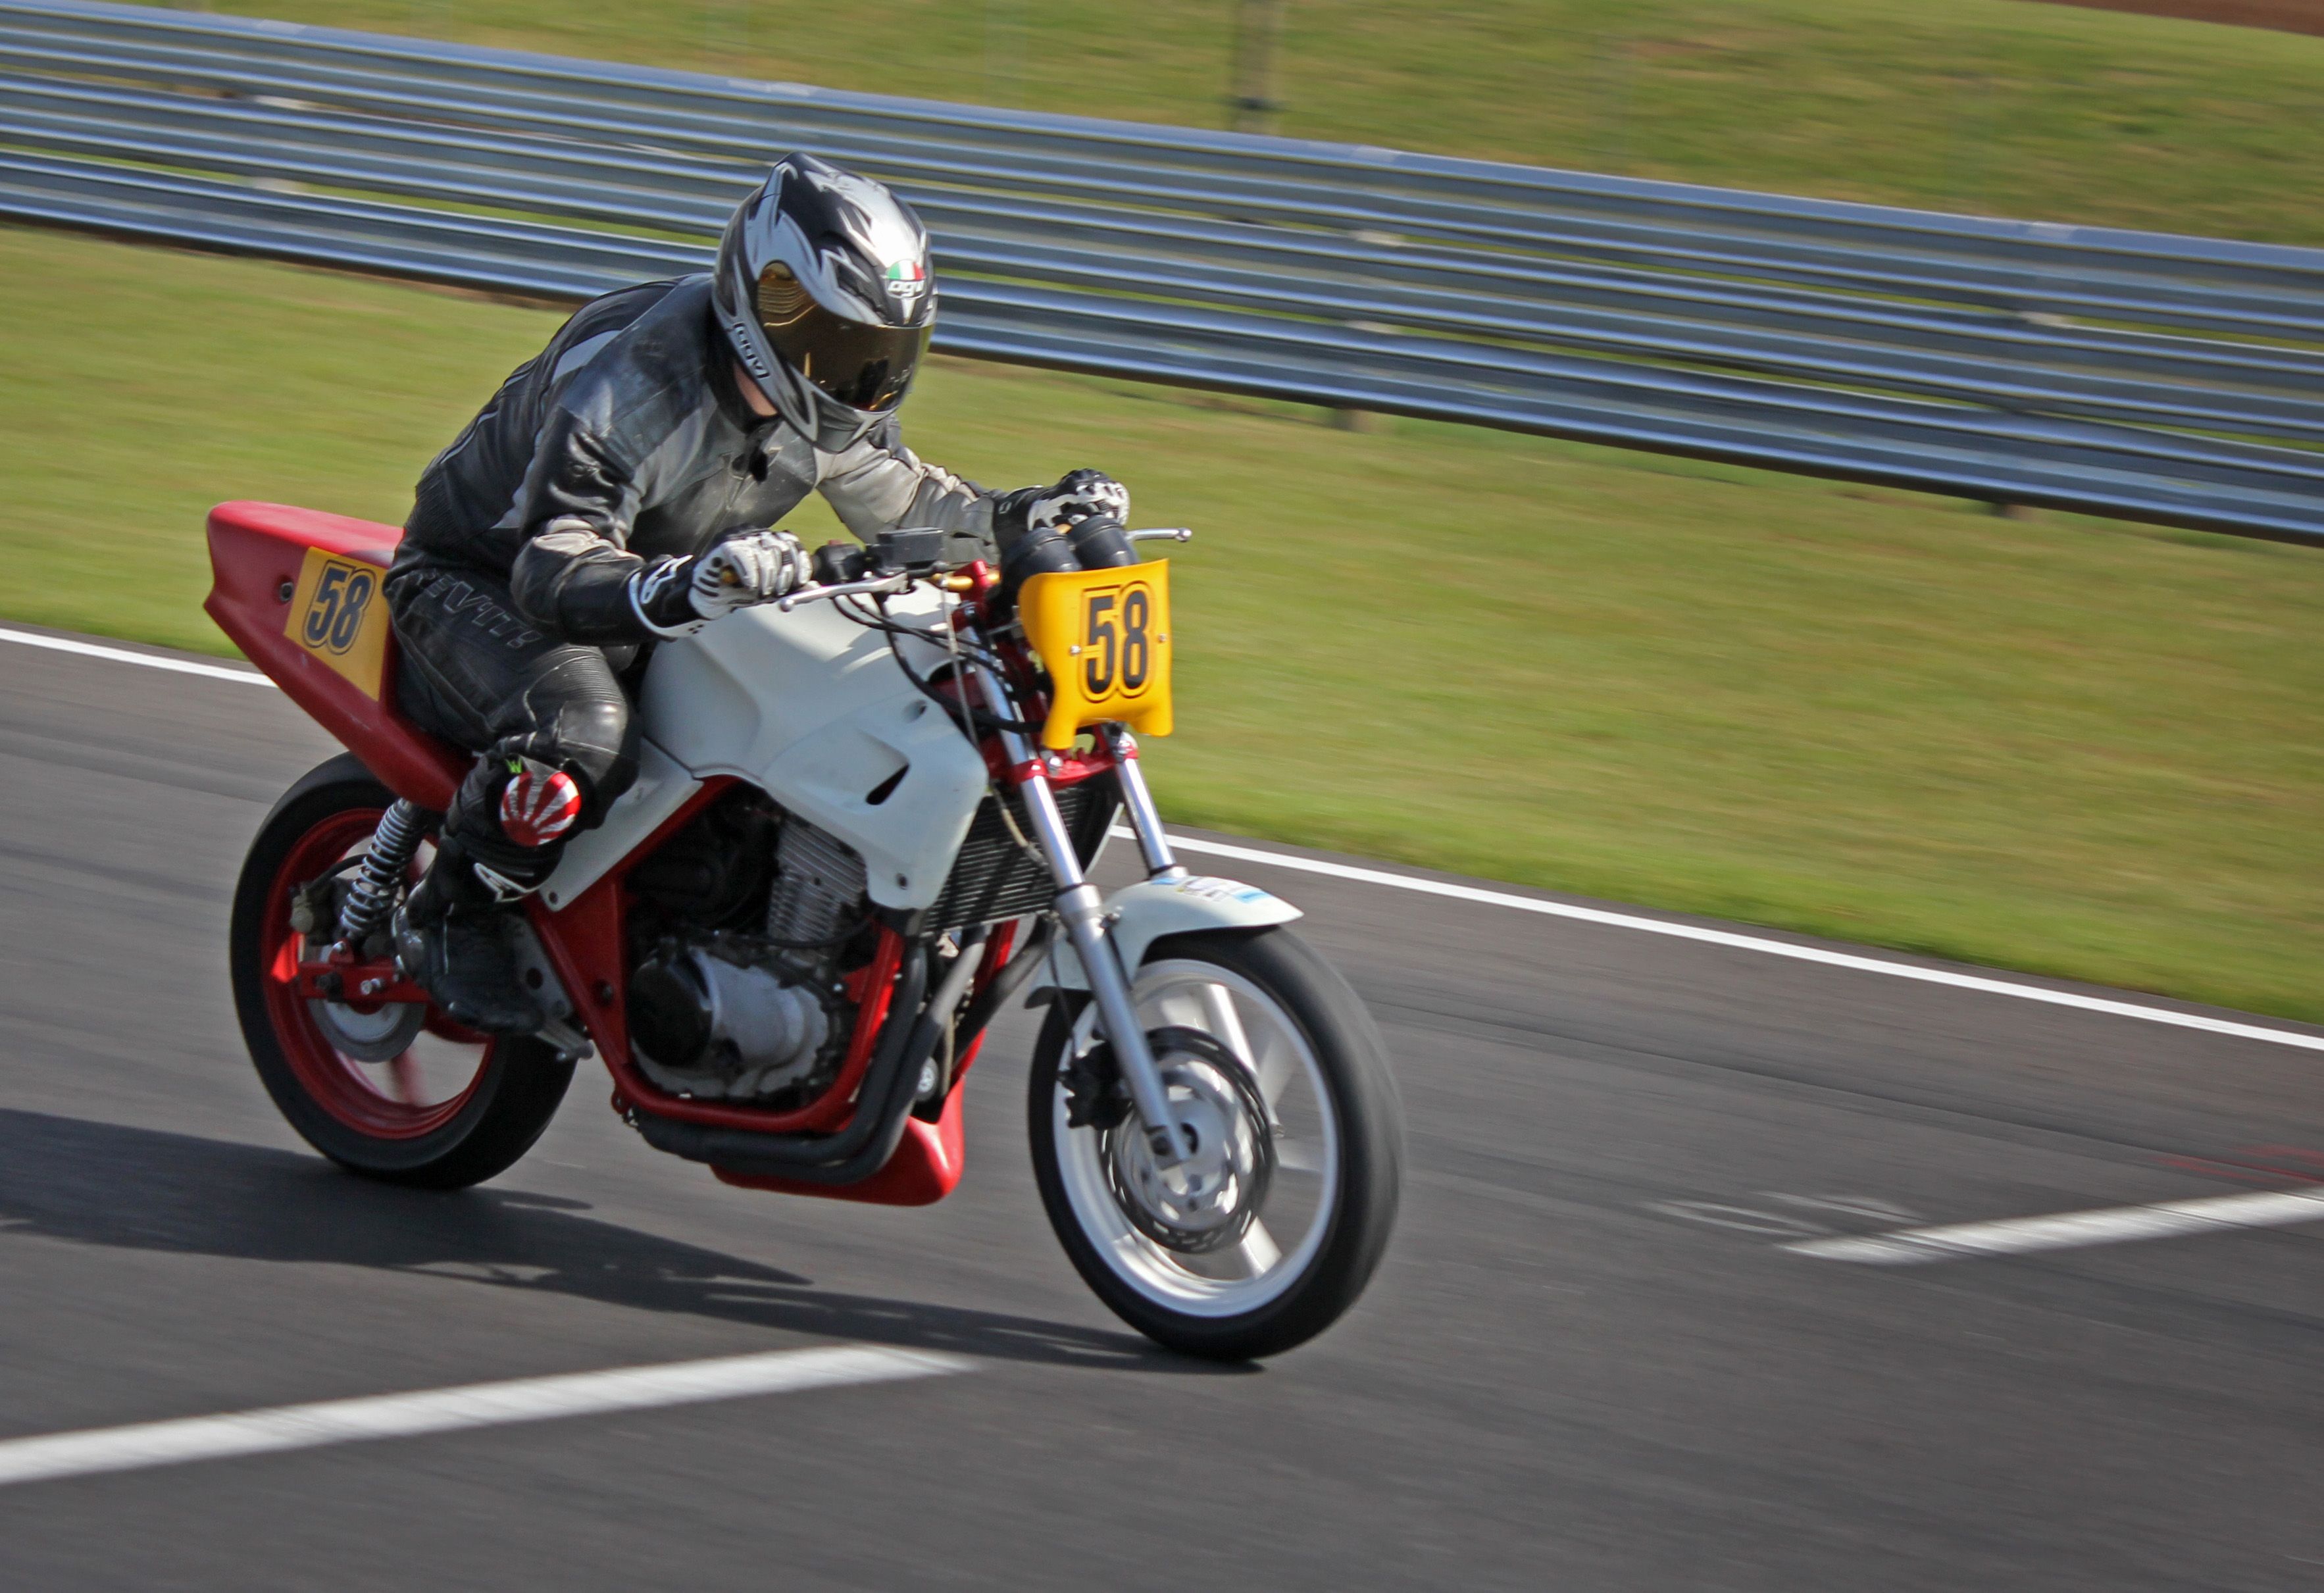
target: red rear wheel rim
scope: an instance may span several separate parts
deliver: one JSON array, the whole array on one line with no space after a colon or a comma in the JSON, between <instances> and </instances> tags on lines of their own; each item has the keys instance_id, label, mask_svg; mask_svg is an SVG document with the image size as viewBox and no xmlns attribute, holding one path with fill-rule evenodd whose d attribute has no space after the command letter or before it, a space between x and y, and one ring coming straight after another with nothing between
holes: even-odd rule
<instances>
[{"instance_id":1,"label":"red rear wheel rim","mask_svg":"<svg viewBox=\"0 0 2324 1593\"><path fill-rule=\"evenodd\" d=\"M461 1086L439 1101L412 1101L387 1093L361 1064L337 1053L283 970L296 965L304 950L304 939L290 923L291 895L297 887L319 876L368 840L384 809L364 808L335 812L310 830L292 847L272 883L261 931L262 979L271 1023L285 1060L309 1100L346 1128L369 1137L393 1140L418 1138L437 1131L457 1118L475 1093L492 1060L495 1046L490 1040L475 1047L474 1069ZM427 1030L438 1035L458 1036L465 1033L431 1008ZM397 1064L374 1064L383 1079L394 1073Z\"/></svg>"}]
</instances>

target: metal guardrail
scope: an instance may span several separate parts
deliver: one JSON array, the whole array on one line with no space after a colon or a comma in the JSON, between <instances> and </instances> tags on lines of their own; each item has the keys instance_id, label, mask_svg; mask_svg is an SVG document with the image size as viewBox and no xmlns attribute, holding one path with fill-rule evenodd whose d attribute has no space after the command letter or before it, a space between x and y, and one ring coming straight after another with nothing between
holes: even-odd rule
<instances>
[{"instance_id":1,"label":"metal guardrail","mask_svg":"<svg viewBox=\"0 0 2324 1593\"><path fill-rule=\"evenodd\" d=\"M930 222L945 285L937 346L964 355L1453 420L1958 494L2292 540L2324 541L2323 353L2324 251L1919 213L1327 144L897 99L210 15L65 0L0 0L0 216L567 300L644 277L700 270L726 213L775 152L803 147L892 182Z\"/></svg>"}]
</instances>

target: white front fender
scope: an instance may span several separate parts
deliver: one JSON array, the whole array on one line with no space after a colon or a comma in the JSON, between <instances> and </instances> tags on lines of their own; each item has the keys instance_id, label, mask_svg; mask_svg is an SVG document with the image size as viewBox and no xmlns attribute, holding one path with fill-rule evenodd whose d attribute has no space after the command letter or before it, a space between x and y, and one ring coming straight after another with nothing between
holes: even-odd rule
<instances>
[{"instance_id":1,"label":"white front fender","mask_svg":"<svg viewBox=\"0 0 2324 1593\"><path fill-rule=\"evenodd\" d=\"M1153 942L1166 936L1203 930L1251 928L1289 922L1302 916L1301 910L1258 888L1214 876L1142 880L1113 893L1105 899L1107 935L1132 978ZM1061 938L1053 947L1051 965L1056 984L1064 989L1088 990L1087 978L1073 948Z\"/></svg>"}]
</instances>

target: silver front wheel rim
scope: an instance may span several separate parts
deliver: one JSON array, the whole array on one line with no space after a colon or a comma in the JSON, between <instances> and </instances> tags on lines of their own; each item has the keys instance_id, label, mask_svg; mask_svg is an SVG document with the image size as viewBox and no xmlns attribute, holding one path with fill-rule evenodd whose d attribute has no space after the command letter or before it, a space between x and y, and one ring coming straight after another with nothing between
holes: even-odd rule
<instances>
[{"instance_id":1,"label":"silver front wheel rim","mask_svg":"<svg viewBox=\"0 0 2324 1593\"><path fill-rule=\"evenodd\" d=\"M1250 980L1215 963L1183 958L1149 962L1140 970L1131 995L1147 1030L1191 1030L1203 1040L1158 1055L1180 1133L1192 1132L1195 1151L1183 1168L1155 1172L1134 1119L1112 1130L1069 1126L1071 1100L1062 1067L1049 1118L1061 1183L1079 1228L1113 1274L1152 1303L1187 1315L1217 1319L1242 1315L1277 1300L1303 1276L1325 1240L1341 1191L1340 1127L1323 1071L1297 1023L1275 997ZM1086 1052L1096 1040L1095 1011L1084 1009L1067 1038L1068 1057Z\"/></svg>"}]
</instances>

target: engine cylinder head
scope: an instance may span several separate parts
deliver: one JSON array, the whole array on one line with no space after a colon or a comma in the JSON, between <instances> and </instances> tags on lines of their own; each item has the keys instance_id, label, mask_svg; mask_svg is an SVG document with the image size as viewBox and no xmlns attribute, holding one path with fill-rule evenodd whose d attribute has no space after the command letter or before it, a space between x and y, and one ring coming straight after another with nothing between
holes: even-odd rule
<instances>
[{"instance_id":1,"label":"engine cylinder head","mask_svg":"<svg viewBox=\"0 0 2324 1593\"><path fill-rule=\"evenodd\" d=\"M862 858L837 838L794 815L784 823L777 845L777 876L770 894L766 935L778 944L796 947L822 947L840 939L861 916L865 898L866 875Z\"/></svg>"}]
</instances>

